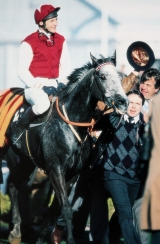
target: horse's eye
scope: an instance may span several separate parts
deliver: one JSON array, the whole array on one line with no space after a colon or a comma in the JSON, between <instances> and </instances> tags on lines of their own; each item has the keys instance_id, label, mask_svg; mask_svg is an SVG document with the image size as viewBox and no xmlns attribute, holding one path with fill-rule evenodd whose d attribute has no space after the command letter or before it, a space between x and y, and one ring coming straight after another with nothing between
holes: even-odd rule
<instances>
[{"instance_id":1,"label":"horse's eye","mask_svg":"<svg viewBox=\"0 0 160 244\"><path fill-rule=\"evenodd\" d=\"M105 76L103 75L99 77L103 80L105 80Z\"/></svg>"}]
</instances>

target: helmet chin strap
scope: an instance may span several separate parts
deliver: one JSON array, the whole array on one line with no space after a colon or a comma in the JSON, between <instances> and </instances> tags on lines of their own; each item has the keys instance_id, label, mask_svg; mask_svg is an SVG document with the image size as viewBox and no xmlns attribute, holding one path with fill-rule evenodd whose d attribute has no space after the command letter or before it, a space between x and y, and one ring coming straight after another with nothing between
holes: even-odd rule
<instances>
[{"instance_id":1,"label":"helmet chin strap","mask_svg":"<svg viewBox=\"0 0 160 244\"><path fill-rule=\"evenodd\" d=\"M53 33L49 31L46 27L46 23L45 25L46 21L42 21L43 23L43 25L39 25L39 27L43 29L45 32L49 34L53 34Z\"/></svg>"}]
</instances>

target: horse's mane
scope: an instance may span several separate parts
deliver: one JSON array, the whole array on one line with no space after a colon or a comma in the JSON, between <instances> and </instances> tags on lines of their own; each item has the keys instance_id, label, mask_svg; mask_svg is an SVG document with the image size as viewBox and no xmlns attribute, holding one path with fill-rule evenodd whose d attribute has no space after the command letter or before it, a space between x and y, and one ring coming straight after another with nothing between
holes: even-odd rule
<instances>
[{"instance_id":1,"label":"horse's mane","mask_svg":"<svg viewBox=\"0 0 160 244\"><path fill-rule=\"evenodd\" d=\"M96 66L104 62L104 60L102 59L98 59L97 62L97 64L94 64L89 62L82 67L81 68L77 68L67 77L68 81L67 85L66 86L62 88L61 92L58 94L63 102L64 102L64 101L71 93L83 79L86 75L91 69L96 68Z\"/></svg>"},{"instance_id":2,"label":"horse's mane","mask_svg":"<svg viewBox=\"0 0 160 244\"><path fill-rule=\"evenodd\" d=\"M89 71L93 68L93 63L92 65L89 61L88 63L83 66L84 67L78 68L77 68L67 77L68 81L67 85L66 86L62 88L62 90L59 94L59 95L63 102L69 95L70 95L72 91L76 88L80 81L84 80L83 79Z\"/></svg>"}]
</instances>

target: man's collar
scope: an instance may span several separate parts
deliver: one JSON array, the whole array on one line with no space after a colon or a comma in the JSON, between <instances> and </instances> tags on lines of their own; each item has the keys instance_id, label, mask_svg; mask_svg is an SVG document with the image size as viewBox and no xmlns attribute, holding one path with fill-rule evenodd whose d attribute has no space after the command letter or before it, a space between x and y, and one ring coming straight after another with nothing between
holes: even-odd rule
<instances>
[{"instance_id":1,"label":"man's collar","mask_svg":"<svg viewBox=\"0 0 160 244\"><path fill-rule=\"evenodd\" d=\"M139 120L140 118L138 114L136 117L133 117L133 122L131 122L136 124ZM125 121L129 122L128 118L130 117L126 114L124 114L124 121Z\"/></svg>"},{"instance_id":2,"label":"man's collar","mask_svg":"<svg viewBox=\"0 0 160 244\"><path fill-rule=\"evenodd\" d=\"M39 28L38 32L39 30L39 33L44 33L42 34L46 35L49 39L51 35L50 33L46 33L44 30Z\"/></svg>"},{"instance_id":3,"label":"man's collar","mask_svg":"<svg viewBox=\"0 0 160 244\"><path fill-rule=\"evenodd\" d=\"M156 92L154 96L150 99L146 100L145 98L145 101L149 103L149 102L153 100L155 96L159 93L159 89L158 92Z\"/></svg>"}]
</instances>

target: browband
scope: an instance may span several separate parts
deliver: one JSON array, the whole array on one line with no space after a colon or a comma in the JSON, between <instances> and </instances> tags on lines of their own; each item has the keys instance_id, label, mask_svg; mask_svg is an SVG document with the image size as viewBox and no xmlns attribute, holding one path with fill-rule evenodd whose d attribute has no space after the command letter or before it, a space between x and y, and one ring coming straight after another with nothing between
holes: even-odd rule
<instances>
[{"instance_id":1,"label":"browband","mask_svg":"<svg viewBox=\"0 0 160 244\"><path fill-rule=\"evenodd\" d=\"M94 70L98 71L102 66L109 65L113 65L113 66L115 65L111 62L108 62L101 64Z\"/></svg>"}]
</instances>

